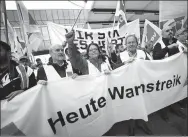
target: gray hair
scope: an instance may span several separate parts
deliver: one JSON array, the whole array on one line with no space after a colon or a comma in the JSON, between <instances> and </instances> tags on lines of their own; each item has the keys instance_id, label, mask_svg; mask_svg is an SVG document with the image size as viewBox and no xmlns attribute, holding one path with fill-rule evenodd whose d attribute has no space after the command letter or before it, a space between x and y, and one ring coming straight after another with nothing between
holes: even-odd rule
<instances>
[{"instance_id":1,"label":"gray hair","mask_svg":"<svg viewBox=\"0 0 188 137\"><path fill-rule=\"evenodd\" d=\"M56 48L54 47L61 46L60 44L55 44L53 45L49 48L49 52L50 54L53 50L54 49ZM64 48L63 45L62 47Z\"/></svg>"}]
</instances>

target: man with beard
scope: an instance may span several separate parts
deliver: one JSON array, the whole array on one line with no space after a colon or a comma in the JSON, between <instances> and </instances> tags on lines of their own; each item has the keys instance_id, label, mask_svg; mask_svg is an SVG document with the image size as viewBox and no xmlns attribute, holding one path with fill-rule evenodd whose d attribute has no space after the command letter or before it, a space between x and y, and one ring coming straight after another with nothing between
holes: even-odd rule
<instances>
[{"instance_id":1,"label":"man with beard","mask_svg":"<svg viewBox=\"0 0 188 137\"><path fill-rule=\"evenodd\" d=\"M175 37L174 39L173 29L172 31L172 26L165 26L167 27L163 27L162 34L162 39L154 46L153 53L153 59L156 60L160 60L169 57L178 53L181 51L185 50L181 44ZM159 111L162 119L166 121L169 121L168 112L170 110L178 116L184 118L186 118L186 115L181 111L180 107L176 102L175 104L168 106L170 107L163 108L163 109Z\"/></svg>"},{"instance_id":2,"label":"man with beard","mask_svg":"<svg viewBox=\"0 0 188 137\"><path fill-rule=\"evenodd\" d=\"M178 43L176 38L174 38L172 27L173 26L167 26L163 28L162 33L162 39L154 46L153 53L153 59L156 60L164 59L165 58L173 55L180 52L181 50L182 52L182 48Z\"/></svg>"}]
</instances>

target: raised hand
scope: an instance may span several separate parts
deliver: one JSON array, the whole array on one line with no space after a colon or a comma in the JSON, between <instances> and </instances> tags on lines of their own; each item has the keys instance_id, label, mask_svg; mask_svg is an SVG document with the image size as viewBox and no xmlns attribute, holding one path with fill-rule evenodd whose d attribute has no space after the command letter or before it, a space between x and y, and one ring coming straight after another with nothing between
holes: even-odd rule
<instances>
[{"instance_id":1,"label":"raised hand","mask_svg":"<svg viewBox=\"0 0 188 137\"><path fill-rule=\"evenodd\" d=\"M71 31L65 35L66 39L68 44L72 44L75 38L75 32L73 30Z\"/></svg>"}]
</instances>

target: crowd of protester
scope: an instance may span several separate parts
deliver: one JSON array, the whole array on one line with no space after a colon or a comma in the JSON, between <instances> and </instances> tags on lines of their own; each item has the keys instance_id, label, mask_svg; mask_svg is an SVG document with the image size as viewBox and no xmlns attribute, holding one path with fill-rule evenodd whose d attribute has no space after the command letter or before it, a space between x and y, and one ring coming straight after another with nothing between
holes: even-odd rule
<instances>
[{"instance_id":1,"label":"crowd of protester","mask_svg":"<svg viewBox=\"0 0 188 137\"><path fill-rule=\"evenodd\" d=\"M177 40L174 36L171 27L167 27L162 30L162 39L154 45L153 41L149 41L145 46L145 48L140 48L139 46L137 37L134 35L127 35L124 45L115 45L109 42L108 49L108 55L101 51L99 45L95 43L91 43L87 48L86 53L80 53L74 43L75 35L74 31L69 32L66 36L66 41L61 45L56 44L51 46L49 50L50 56L48 64L44 65L40 58L36 59L37 64L33 65L28 57L26 56L21 57L18 61L14 60L11 56L11 52L10 45L4 42L0 41L0 100L8 99L9 101L18 95L38 84L46 85L50 80L59 79L65 77L71 77L74 79L80 75L94 75L99 73L103 73L109 76L111 71L123 65L128 63L132 63L137 58L145 60L161 60L168 57L172 56L180 52L186 52L185 48L180 46L177 42ZM169 121L168 113L170 109L177 115L182 118L186 118L186 115L182 112L181 108L184 108L186 104L185 100L179 102L162 109L158 112L165 121ZM129 135L135 135L134 130L136 125L140 127L143 131L150 135L152 134L152 129L148 126L146 121L140 120L130 120L129 125ZM187 47L187 37L184 37L185 35L187 36L187 29L183 37L182 35L180 41ZM69 47L65 50L66 45ZM36 73L33 73L35 69Z\"/></svg>"}]
</instances>

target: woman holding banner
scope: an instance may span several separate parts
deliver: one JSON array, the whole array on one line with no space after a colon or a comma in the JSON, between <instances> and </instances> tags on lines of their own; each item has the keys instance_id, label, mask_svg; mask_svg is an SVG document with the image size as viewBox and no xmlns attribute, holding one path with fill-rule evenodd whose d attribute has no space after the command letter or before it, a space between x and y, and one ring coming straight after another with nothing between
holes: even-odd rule
<instances>
[{"instance_id":1,"label":"woman holding banner","mask_svg":"<svg viewBox=\"0 0 188 137\"><path fill-rule=\"evenodd\" d=\"M97 74L101 72L102 72L106 74L110 74L109 73L111 69L112 71L111 66L107 58L102 54L100 49L97 43L92 43L87 47L87 51L86 54L87 58L83 58L79 51L78 51L76 46L75 46L73 42L75 37L75 34L73 30L66 35L66 37L68 44L68 48L70 56L70 60L73 67L80 70L81 71L83 75L88 75L86 74L93 75Z\"/></svg>"}]
</instances>

